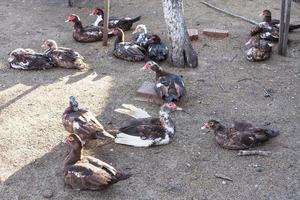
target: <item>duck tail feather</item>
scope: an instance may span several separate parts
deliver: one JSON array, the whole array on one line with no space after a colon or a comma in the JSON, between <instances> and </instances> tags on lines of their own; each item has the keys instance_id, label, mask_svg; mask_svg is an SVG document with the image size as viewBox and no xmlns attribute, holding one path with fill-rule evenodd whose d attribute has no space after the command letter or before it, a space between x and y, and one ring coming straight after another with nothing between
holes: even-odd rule
<instances>
[{"instance_id":1,"label":"duck tail feather","mask_svg":"<svg viewBox=\"0 0 300 200\"><path fill-rule=\"evenodd\" d=\"M267 136L271 138L274 137L278 136L280 134L279 131L276 131L268 129L266 131Z\"/></svg>"},{"instance_id":2,"label":"duck tail feather","mask_svg":"<svg viewBox=\"0 0 300 200\"><path fill-rule=\"evenodd\" d=\"M121 105L125 108L121 108L115 109L115 111L120 113L128 115L137 119L142 118L152 117L147 113L147 112L130 104L123 104Z\"/></svg>"}]
</instances>

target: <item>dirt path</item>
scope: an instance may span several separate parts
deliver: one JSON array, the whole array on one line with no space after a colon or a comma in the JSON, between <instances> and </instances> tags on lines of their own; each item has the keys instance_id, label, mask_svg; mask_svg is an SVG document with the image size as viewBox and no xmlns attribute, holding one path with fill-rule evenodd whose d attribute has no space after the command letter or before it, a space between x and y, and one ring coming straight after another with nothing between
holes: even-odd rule
<instances>
[{"instance_id":1,"label":"dirt path","mask_svg":"<svg viewBox=\"0 0 300 200\"><path fill-rule=\"evenodd\" d=\"M165 64L161 65L168 70L183 75L187 85L188 95L182 106L193 115L179 112L172 115L177 127L175 139L170 145L147 149L136 149L110 143L102 146L92 141L83 153L95 156L134 174L129 180L121 182L102 192L73 191L64 186L62 175L62 163L68 151L68 146L63 142L68 133L62 128L61 115L71 94L77 96L81 106L94 112L99 120L108 128L116 128L130 118L111 111L124 103L130 103L145 109L156 116L159 106L133 100L135 91L144 80L154 80L154 74L138 71L144 63L128 63L111 57L112 39L109 46L104 48L101 43L83 44L74 42L71 36L72 25L64 22L69 13L77 13L86 25L95 19L89 16L90 8L69 8L62 4L56 4L59 0L26 0L22 1L2 0L0 4L1 28L0 37L0 129L0 199L10 200L19 199L43 199L48 195L57 200L78 199L82 200L95 199L141 199L145 200L171 199L226 200L230 199L291 200L300 199L299 183L300 171L299 155L300 145L299 105L300 61L300 30L290 35L289 57L279 57L275 52L269 61L262 63L250 63L245 60L243 45L247 38L247 33L251 26L245 22L219 14L195 0L186 0L185 13L189 26L201 30L208 27L226 29L230 30L230 37L222 40L211 39L200 35L199 41L192 43L199 54L199 67L195 69L186 69L172 68ZM215 118L227 124L236 119L249 121L259 125L270 123L269 127L280 130L282 135L258 149L273 151L271 157L238 157L235 151L224 150L216 145L211 134L203 135L199 127L210 118ZM46 38L56 39L59 45L75 49L85 57L92 69L85 72L57 69L46 71L36 71L26 72L9 69L7 65L7 53L18 47L25 47L41 50L40 46ZM162 15L161 0L123 0L122 3L112 2L111 16L143 16L142 22L152 31L165 36L165 27ZM258 14L266 7L274 11L274 16L278 18L280 5L271 0L252 1L234 0L209 0L215 5L252 19L259 20ZM300 23L300 8L299 4L293 4L291 21ZM232 178L234 182L224 182L214 177L217 172ZM273 89L273 97L265 99L263 89ZM125 35L130 38L130 32Z\"/></svg>"}]
</instances>

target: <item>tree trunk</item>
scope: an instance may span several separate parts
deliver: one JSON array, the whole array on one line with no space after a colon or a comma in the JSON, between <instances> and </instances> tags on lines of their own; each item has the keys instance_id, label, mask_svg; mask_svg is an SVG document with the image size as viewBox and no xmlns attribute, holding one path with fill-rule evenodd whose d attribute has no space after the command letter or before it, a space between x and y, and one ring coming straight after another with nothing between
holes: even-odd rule
<instances>
[{"instance_id":1,"label":"tree trunk","mask_svg":"<svg viewBox=\"0 0 300 200\"><path fill-rule=\"evenodd\" d=\"M196 51L193 48L188 34L186 25L183 14L183 0L163 0L163 8L165 21L167 25L168 33L169 40L171 41L170 54L169 58L172 64L178 67L186 67L184 66L193 67L198 67L198 59Z\"/></svg>"}]
</instances>

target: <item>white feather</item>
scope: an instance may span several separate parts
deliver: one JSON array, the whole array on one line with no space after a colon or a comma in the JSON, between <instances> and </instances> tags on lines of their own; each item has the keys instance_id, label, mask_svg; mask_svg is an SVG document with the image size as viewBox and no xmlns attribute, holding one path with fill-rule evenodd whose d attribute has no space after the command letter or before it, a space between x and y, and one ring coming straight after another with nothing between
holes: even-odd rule
<instances>
[{"instance_id":1,"label":"white feather","mask_svg":"<svg viewBox=\"0 0 300 200\"><path fill-rule=\"evenodd\" d=\"M98 26L98 25L103 19L101 15L100 16L99 15L94 23L94 26Z\"/></svg>"},{"instance_id":2,"label":"white feather","mask_svg":"<svg viewBox=\"0 0 300 200\"><path fill-rule=\"evenodd\" d=\"M142 118L147 118L152 116L150 115L145 111L130 104L123 104L121 105L125 108L121 108L115 109L115 111L120 113L128 115L137 119Z\"/></svg>"},{"instance_id":3,"label":"white feather","mask_svg":"<svg viewBox=\"0 0 300 200\"><path fill-rule=\"evenodd\" d=\"M148 139L143 140L141 137L137 136L132 136L124 133L120 133L116 135L115 143L127 145L137 147L147 147L151 146L154 142L154 140Z\"/></svg>"}]
</instances>

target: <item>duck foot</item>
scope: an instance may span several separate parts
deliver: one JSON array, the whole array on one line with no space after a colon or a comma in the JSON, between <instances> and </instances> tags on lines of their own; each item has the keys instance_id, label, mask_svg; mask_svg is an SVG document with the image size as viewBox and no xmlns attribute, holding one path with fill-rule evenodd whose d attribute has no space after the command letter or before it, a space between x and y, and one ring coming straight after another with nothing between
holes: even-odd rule
<instances>
[{"instance_id":1,"label":"duck foot","mask_svg":"<svg viewBox=\"0 0 300 200\"><path fill-rule=\"evenodd\" d=\"M238 152L238 156L246 156L255 155L266 156L270 156L271 152L271 151L254 150L241 150Z\"/></svg>"}]
</instances>

